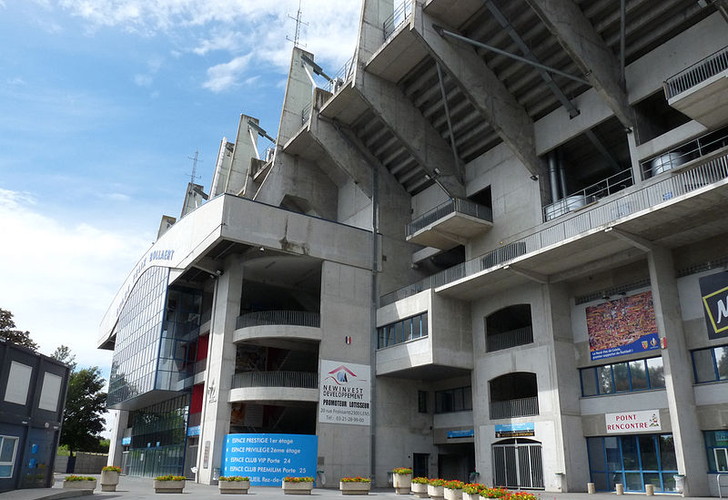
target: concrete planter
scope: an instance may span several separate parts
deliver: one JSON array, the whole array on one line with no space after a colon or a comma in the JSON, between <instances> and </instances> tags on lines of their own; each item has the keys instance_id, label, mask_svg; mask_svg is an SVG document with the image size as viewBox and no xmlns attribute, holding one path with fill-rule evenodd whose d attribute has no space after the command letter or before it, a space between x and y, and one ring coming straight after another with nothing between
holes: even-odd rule
<instances>
[{"instance_id":1,"label":"concrete planter","mask_svg":"<svg viewBox=\"0 0 728 500\"><path fill-rule=\"evenodd\" d=\"M119 473L115 471L102 471L101 474L100 485L101 483L101 492L115 492L119 481Z\"/></svg>"},{"instance_id":2,"label":"concrete planter","mask_svg":"<svg viewBox=\"0 0 728 500\"><path fill-rule=\"evenodd\" d=\"M250 481L227 481L219 480L218 485L220 494L247 494L250 487Z\"/></svg>"},{"instance_id":3,"label":"concrete planter","mask_svg":"<svg viewBox=\"0 0 728 500\"><path fill-rule=\"evenodd\" d=\"M419 498L428 498L428 484L424 483L412 483L411 488L412 494Z\"/></svg>"},{"instance_id":4,"label":"concrete planter","mask_svg":"<svg viewBox=\"0 0 728 500\"><path fill-rule=\"evenodd\" d=\"M443 499L444 497L444 486L441 486L427 485L427 492L428 496L434 499Z\"/></svg>"},{"instance_id":5,"label":"concrete planter","mask_svg":"<svg viewBox=\"0 0 728 500\"><path fill-rule=\"evenodd\" d=\"M396 494L401 495L409 494L411 486L412 474L393 474L393 482Z\"/></svg>"},{"instance_id":6,"label":"concrete planter","mask_svg":"<svg viewBox=\"0 0 728 500\"><path fill-rule=\"evenodd\" d=\"M481 498L479 494L477 493L473 493L471 494L463 492L462 495L462 500L480 500Z\"/></svg>"},{"instance_id":7,"label":"concrete planter","mask_svg":"<svg viewBox=\"0 0 728 500\"><path fill-rule=\"evenodd\" d=\"M371 487L371 482L340 482L340 490L343 495L368 495Z\"/></svg>"},{"instance_id":8,"label":"concrete planter","mask_svg":"<svg viewBox=\"0 0 728 500\"><path fill-rule=\"evenodd\" d=\"M447 500L462 500L462 489L458 489L444 488L444 499Z\"/></svg>"},{"instance_id":9,"label":"concrete planter","mask_svg":"<svg viewBox=\"0 0 728 500\"><path fill-rule=\"evenodd\" d=\"M178 481L170 480L158 480L154 479L154 487L155 493L182 493L184 489L185 485L185 480Z\"/></svg>"},{"instance_id":10,"label":"concrete planter","mask_svg":"<svg viewBox=\"0 0 728 500\"><path fill-rule=\"evenodd\" d=\"M313 488L313 482L290 482L282 481L282 487L284 494L293 495L310 495Z\"/></svg>"},{"instance_id":11,"label":"concrete planter","mask_svg":"<svg viewBox=\"0 0 728 500\"><path fill-rule=\"evenodd\" d=\"M97 483L97 479L82 481L63 481L63 489L82 490L95 490Z\"/></svg>"}]
</instances>

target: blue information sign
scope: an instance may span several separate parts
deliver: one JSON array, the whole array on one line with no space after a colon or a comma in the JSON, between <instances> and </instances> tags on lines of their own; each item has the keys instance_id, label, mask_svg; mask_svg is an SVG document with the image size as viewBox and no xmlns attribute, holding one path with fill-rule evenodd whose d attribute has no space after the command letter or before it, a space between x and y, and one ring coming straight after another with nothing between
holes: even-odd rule
<instances>
[{"instance_id":1,"label":"blue information sign","mask_svg":"<svg viewBox=\"0 0 728 500\"><path fill-rule=\"evenodd\" d=\"M280 486L284 477L316 477L318 438L314 435L280 434L228 434L226 438L222 466L222 476L246 476L250 478L251 485L260 486Z\"/></svg>"}]
</instances>

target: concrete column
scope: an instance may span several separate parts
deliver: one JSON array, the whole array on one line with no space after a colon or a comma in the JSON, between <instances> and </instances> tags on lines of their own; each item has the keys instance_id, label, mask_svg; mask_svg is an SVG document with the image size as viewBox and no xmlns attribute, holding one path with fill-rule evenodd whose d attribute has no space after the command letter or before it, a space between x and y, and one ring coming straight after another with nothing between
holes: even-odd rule
<instances>
[{"instance_id":1,"label":"concrete column","mask_svg":"<svg viewBox=\"0 0 728 500\"><path fill-rule=\"evenodd\" d=\"M297 47L293 47L291 62L285 93L277 140L277 144L281 146L285 145L303 125L302 120L302 112L305 107L312 104L313 94L313 86L309 77L304 67L301 57L304 54L312 60L314 59L314 55Z\"/></svg>"},{"instance_id":2,"label":"concrete column","mask_svg":"<svg viewBox=\"0 0 728 500\"><path fill-rule=\"evenodd\" d=\"M655 248L647 254L658 331L667 343L667 349L662 350L665 380L669 411L679 473L686 475L685 496L709 496L707 480L707 464L703 437L699 425L691 377L692 367L684 336L678 292L675 276L673 259L670 250L665 248Z\"/></svg>"},{"instance_id":3,"label":"concrete column","mask_svg":"<svg viewBox=\"0 0 728 500\"><path fill-rule=\"evenodd\" d=\"M359 61L366 63L371 57L382 45L384 41L383 30L383 22L394 13L394 2L391 0L364 0L362 7L362 12L357 54Z\"/></svg>"},{"instance_id":4,"label":"concrete column","mask_svg":"<svg viewBox=\"0 0 728 500\"><path fill-rule=\"evenodd\" d=\"M113 433L110 440L107 465L122 466L122 461L123 446L121 442L128 424L128 411L118 410L110 410L116 422L113 428Z\"/></svg>"},{"instance_id":5,"label":"concrete column","mask_svg":"<svg viewBox=\"0 0 728 500\"><path fill-rule=\"evenodd\" d=\"M197 464L199 482L211 485L213 478L213 470L221 465L222 454L225 436L229 431L231 406L228 400L235 368L236 349L232 339L239 313L242 293L243 262L238 256L232 256L226 259L222 275L217 280L215 287L205 384L205 394L203 402L200 439Z\"/></svg>"},{"instance_id":6,"label":"concrete column","mask_svg":"<svg viewBox=\"0 0 728 500\"><path fill-rule=\"evenodd\" d=\"M641 183L643 179L642 178L641 168L639 162L639 157L637 148L636 135L633 133L627 133L628 144L630 156L631 168L635 186L636 185Z\"/></svg>"}]
</instances>

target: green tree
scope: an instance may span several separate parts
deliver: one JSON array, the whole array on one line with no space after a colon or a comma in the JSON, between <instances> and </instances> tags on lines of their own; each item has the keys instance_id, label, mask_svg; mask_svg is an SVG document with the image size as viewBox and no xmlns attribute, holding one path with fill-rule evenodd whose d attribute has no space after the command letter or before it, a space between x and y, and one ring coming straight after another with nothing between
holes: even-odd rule
<instances>
[{"instance_id":1,"label":"green tree","mask_svg":"<svg viewBox=\"0 0 728 500\"><path fill-rule=\"evenodd\" d=\"M71 354L70 348L64 345L60 345L51 355L52 358L68 365L73 373L76 370L77 364L75 360L76 356Z\"/></svg>"},{"instance_id":2,"label":"green tree","mask_svg":"<svg viewBox=\"0 0 728 500\"><path fill-rule=\"evenodd\" d=\"M11 312L0 308L0 339L4 340L8 342L26 347L34 351L37 351L39 347L30 337L30 333L26 331L15 330L16 326Z\"/></svg>"},{"instance_id":3,"label":"green tree","mask_svg":"<svg viewBox=\"0 0 728 500\"><path fill-rule=\"evenodd\" d=\"M97 451L101 438L100 434L104 429L104 421L103 416L105 409L106 393L102 392L105 380L102 378L98 366L71 372L60 439L61 446L66 444L72 457L76 451Z\"/></svg>"}]
</instances>

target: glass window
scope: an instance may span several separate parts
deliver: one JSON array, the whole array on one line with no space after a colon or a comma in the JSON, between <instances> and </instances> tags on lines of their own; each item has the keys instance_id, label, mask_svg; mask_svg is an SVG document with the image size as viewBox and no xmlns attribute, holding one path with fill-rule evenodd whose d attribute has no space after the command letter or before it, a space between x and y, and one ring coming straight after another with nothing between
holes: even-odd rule
<instances>
[{"instance_id":1,"label":"glass window","mask_svg":"<svg viewBox=\"0 0 728 500\"><path fill-rule=\"evenodd\" d=\"M643 470L658 470L658 463L654 437L649 435L638 436L640 452L641 464Z\"/></svg>"},{"instance_id":2,"label":"glass window","mask_svg":"<svg viewBox=\"0 0 728 500\"><path fill-rule=\"evenodd\" d=\"M661 357L657 357L655 358L650 358L646 360L649 378L650 387L654 389L655 388L664 388L665 386L664 376L663 369L663 361Z\"/></svg>"},{"instance_id":3,"label":"glass window","mask_svg":"<svg viewBox=\"0 0 728 500\"><path fill-rule=\"evenodd\" d=\"M62 379L59 375L53 374L49 372L44 372L43 383L38 408L54 412L58 410L57 409L61 391Z\"/></svg>"},{"instance_id":4,"label":"glass window","mask_svg":"<svg viewBox=\"0 0 728 500\"><path fill-rule=\"evenodd\" d=\"M728 430L718 430L716 431L705 431L704 435L708 460L709 472L728 472Z\"/></svg>"},{"instance_id":5,"label":"glass window","mask_svg":"<svg viewBox=\"0 0 728 500\"><path fill-rule=\"evenodd\" d=\"M582 395L587 396L592 396L598 394L596 381L596 370L591 368L581 370Z\"/></svg>"},{"instance_id":6,"label":"glass window","mask_svg":"<svg viewBox=\"0 0 728 500\"><path fill-rule=\"evenodd\" d=\"M12 361L9 373L4 399L5 401L21 405L26 405L28 392L30 386L30 382L33 369L32 367L16 361Z\"/></svg>"},{"instance_id":7,"label":"glass window","mask_svg":"<svg viewBox=\"0 0 728 500\"><path fill-rule=\"evenodd\" d=\"M427 405L427 392L425 391L418 391L418 412L421 413L426 413L428 412Z\"/></svg>"},{"instance_id":8,"label":"glass window","mask_svg":"<svg viewBox=\"0 0 728 500\"><path fill-rule=\"evenodd\" d=\"M711 382L716 380L716 374L714 366L712 349L706 349L692 352L693 362L696 380L696 383Z\"/></svg>"},{"instance_id":9,"label":"glass window","mask_svg":"<svg viewBox=\"0 0 728 500\"><path fill-rule=\"evenodd\" d=\"M378 328L378 348L382 348L427 336L427 314L426 312L419 315L404 319L392 324L383 326Z\"/></svg>"},{"instance_id":10,"label":"glass window","mask_svg":"<svg viewBox=\"0 0 728 500\"><path fill-rule=\"evenodd\" d=\"M649 387L647 376L645 360L637 360L629 362L629 368L631 384L631 390L643 390Z\"/></svg>"},{"instance_id":11,"label":"glass window","mask_svg":"<svg viewBox=\"0 0 728 500\"><path fill-rule=\"evenodd\" d=\"M18 438L11 436L4 436L0 435L0 478L11 478L13 475L16 451L17 451Z\"/></svg>"},{"instance_id":12,"label":"glass window","mask_svg":"<svg viewBox=\"0 0 728 500\"><path fill-rule=\"evenodd\" d=\"M662 469L677 470L677 464L674 446L673 436L670 434L659 435L659 442L661 466Z\"/></svg>"},{"instance_id":13,"label":"glass window","mask_svg":"<svg viewBox=\"0 0 728 500\"><path fill-rule=\"evenodd\" d=\"M435 392L435 413L444 413L457 411L472 410L472 391L470 386Z\"/></svg>"},{"instance_id":14,"label":"glass window","mask_svg":"<svg viewBox=\"0 0 728 500\"><path fill-rule=\"evenodd\" d=\"M722 346L714 349L716 365L718 373L719 380L728 380L728 346Z\"/></svg>"},{"instance_id":15,"label":"glass window","mask_svg":"<svg viewBox=\"0 0 728 500\"><path fill-rule=\"evenodd\" d=\"M599 383L599 394L608 394L613 392L612 370L610 365L606 366L598 367L597 371Z\"/></svg>"},{"instance_id":16,"label":"glass window","mask_svg":"<svg viewBox=\"0 0 728 500\"><path fill-rule=\"evenodd\" d=\"M640 470L640 465L638 453L637 441L635 436L623 436L620 438L622 451L623 467L626 470Z\"/></svg>"},{"instance_id":17,"label":"glass window","mask_svg":"<svg viewBox=\"0 0 728 500\"><path fill-rule=\"evenodd\" d=\"M613 371L615 388L616 392L626 392L630 390L629 373L628 363L618 363L613 365Z\"/></svg>"}]
</instances>

